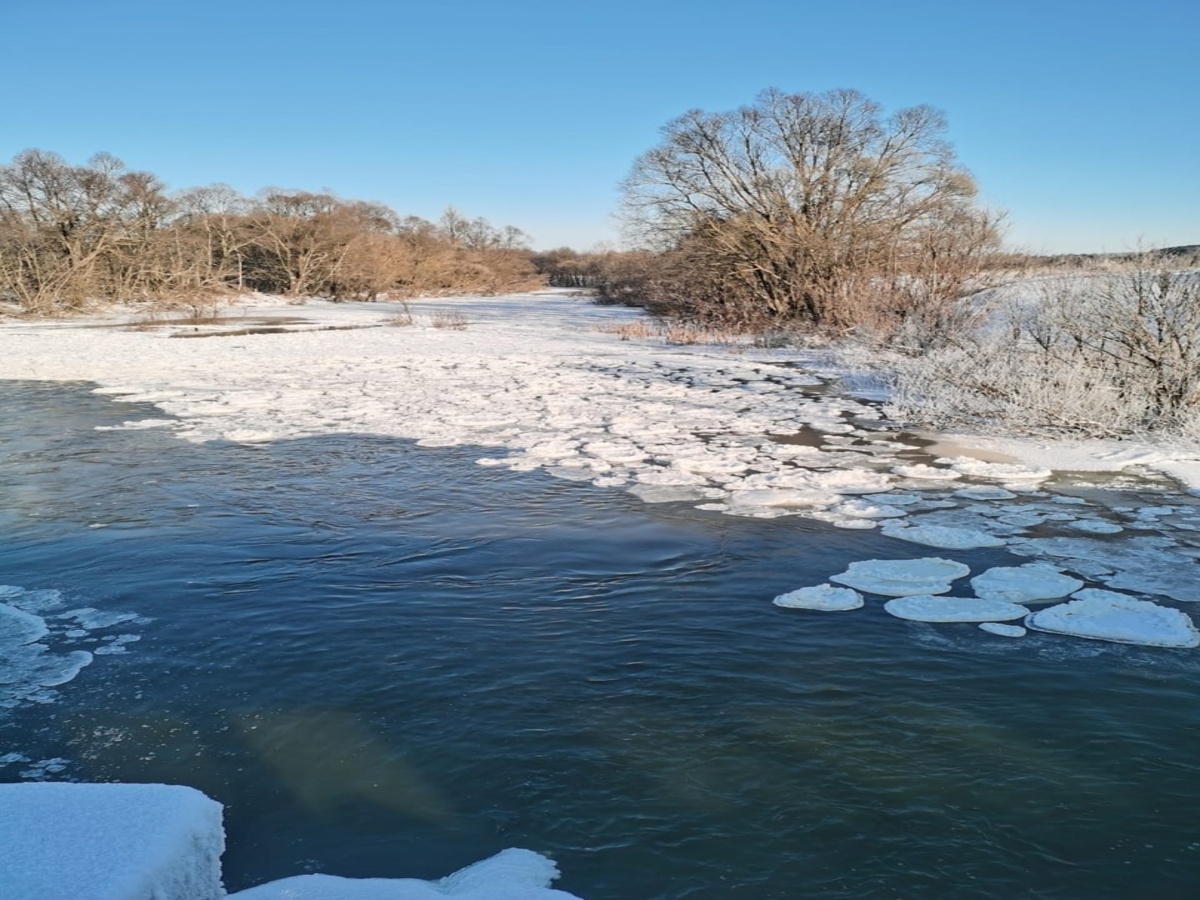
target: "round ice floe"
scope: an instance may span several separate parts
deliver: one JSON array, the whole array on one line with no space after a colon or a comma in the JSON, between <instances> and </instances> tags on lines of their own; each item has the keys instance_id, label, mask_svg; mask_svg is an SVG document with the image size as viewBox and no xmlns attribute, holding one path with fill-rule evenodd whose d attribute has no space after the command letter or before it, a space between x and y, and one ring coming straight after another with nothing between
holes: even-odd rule
<instances>
[{"instance_id":1,"label":"round ice floe","mask_svg":"<svg viewBox=\"0 0 1200 900\"><path fill-rule=\"evenodd\" d=\"M954 457L952 458L939 458L937 462L950 465L955 471L974 477L1009 482L1039 481L1050 477L1052 473L1050 469L1032 467L1014 463L992 463L968 457Z\"/></svg>"},{"instance_id":2,"label":"round ice floe","mask_svg":"<svg viewBox=\"0 0 1200 900\"><path fill-rule=\"evenodd\" d=\"M48 634L48 629L43 618L26 612L6 604L0 604L0 650L37 641Z\"/></svg>"},{"instance_id":3,"label":"round ice floe","mask_svg":"<svg viewBox=\"0 0 1200 900\"><path fill-rule=\"evenodd\" d=\"M949 469L935 467L924 464L916 464L912 465L902 465L893 467L892 472L906 478L922 480L951 480L961 478L961 473Z\"/></svg>"},{"instance_id":4,"label":"round ice floe","mask_svg":"<svg viewBox=\"0 0 1200 900\"><path fill-rule=\"evenodd\" d=\"M976 500L997 500L1012 499L1017 496L1015 493L1006 489L997 487L974 487L961 490L955 492L954 496L965 499Z\"/></svg>"},{"instance_id":5,"label":"round ice floe","mask_svg":"<svg viewBox=\"0 0 1200 900\"><path fill-rule=\"evenodd\" d=\"M1000 636L1014 638L1024 637L1027 633L1026 627L1004 624L996 622L985 622L977 626L983 631Z\"/></svg>"},{"instance_id":6,"label":"round ice floe","mask_svg":"<svg viewBox=\"0 0 1200 900\"><path fill-rule=\"evenodd\" d=\"M602 442L591 442L583 448L586 453L612 464L624 464L640 462L646 459L646 454L642 449L631 443L623 442Z\"/></svg>"},{"instance_id":7,"label":"round ice floe","mask_svg":"<svg viewBox=\"0 0 1200 900\"><path fill-rule=\"evenodd\" d=\"M902 517L908 514L906 510L893 506L878 504L863 500L852 500L840 504L832 510L834 514L851 518L872 519L878 519Z\"/></svg>"},{"instance_id":8,"label":"round ice floe","mask_svg":"<svg viewBox=\"0 0 1200 900\"><path fill-rule=\"evenodd\" d=\"M1044 609L1028 615L1025 625L1036 630L1097 640L1169 648L1192 648L1200 646L1200 633L1190 617L1184 612L1114 592L1096 589L1085 589L1075 593L1071 601Z\"/></svg>"},{"instance_id":9,"label":"round ice floe","mask_svg":"<svg viewBox=\"0 0 1200 900\"><path fill-rule=\"evenodd\" d=\"M812 474L810 479L814 487L843 494L872 494L888 491L892 478L884 473L846 469Z\"/></svg>"},{"instance_id":10,"label":"round ice floe","mask_svg":"<svg viewBox=\"0 0 1200 900\"><path fill-rule=\"evenodd\" d=\"M1080 519L1069 523L1071 528L1088 533L1101 534L1115 534L1124 531L1123 527L1113 522L1100 519Z\"/></svg>"},{"instance_id":11,"label":"round ice floe","mask_svg":"<svg viewBox=\"0 0 1200 900\"><path fill-rule=\"evenodd\" d=\"M1064 574L1058 569L1036 563L1013 567L997 567L989 569L970 580L976 596L983 599L1022 603L1061 598L1081 589L1084 583L1080 580Z\"/></svg>"},{"instance_id":12,"label":"round ice floe","mask_svg":"<svg viewBox=\"0 0 1200 900\"><path fill-rule=\"evenodd\" d=\"M827 507L835 504L841 500L839 495L825 491L794 489L767 489L738 490L730 493L729 502L732 506L749 507L781 508L785 509L798 508Z\"/></svg>"},{"instance_id":13,"label":"round ice floe","mask_svg":"<svg viewBox=\"0 0 1200 900\"><path fill-rule=\"evenodd\" d=\"M866 592L887 596L900 597L924 594L934 595L949 592L951 582L969 574L970 568L964 564L940 558L923 558L906 560L865 560L851 563L845 572L832 576L829 580Z\"/></svg>"},{"instance_id":14,"label":"round ice floe","mask_svg":"<svg viewBox=\"0 0 1200 900\"><path fill-rule=\"evenodd\" d=\"M1003 601L985 600L973 598L943 597L927 595L897 597L889 601L883 606L887 612L896 617L914 621L936 623L973 622L992 622L1019 619L1030 613L1025 607Z\"/></svg>"},{"instance_id":15,"label":"round ice floe","mask_svg":"<svg viewBox=\"0 0 1200 900\"><path fill-rule=\"evenodd\" d=\"M772 602L779 607L827 611L840 611L857 609L864 605L863 597L858 592L848 588L840 588L827 584L798 589L775 597Z\"/></svg>"},{"instance_id":16,"label":"round ice floe","mask_svg":"<svg viewBox=\"0 0 1200 900\"><path fill-rule=\"evenodd\" d=\"M925 545L946 549L966 549L1003 546L1006 541L994 535L971 529L933 525L908 525L898 522L886 522L882 528L882 533L887 536Z\"/></svg>"}]
</instances>

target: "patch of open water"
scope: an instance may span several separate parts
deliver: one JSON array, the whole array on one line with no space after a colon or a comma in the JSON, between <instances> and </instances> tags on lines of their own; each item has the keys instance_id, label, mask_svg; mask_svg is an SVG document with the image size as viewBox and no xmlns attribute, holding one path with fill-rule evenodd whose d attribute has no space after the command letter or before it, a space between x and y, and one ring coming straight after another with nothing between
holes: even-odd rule
<instances>
[{"instance_id":1,"label":"patch of open water","mask_svg":"<svg viewBox=\"0 0 1200 900\"><path fill-rule=\"evenodd\" d=\"M252 445L188 445L165 429L95 430L160 415L152 406L112 402L79 386L0 382L6 416L0 423L0 583L63 591L69 606L138 613L140 640L95 661L41 702L0 711L0 777L176 782L196 786L227 805L226 881L231 890L310 869L345 875L436 877L511 845L550 853L565 872L559 886L590 900L651 898L938 897L1191 897L1200 878L1200 837L1194 829L1200 770L1200 655L1038 636L1010 642L967 626L904 624L884 613L880 597L853 613L806 613L772 606L772 596L826 579L857 559L944 556L982 569L1025 561L1002 550L943 551L804 519L743 520L526 473L479 468L473 448L424 450L394 439L357 435Z\"/></svg>"}]
</instances>

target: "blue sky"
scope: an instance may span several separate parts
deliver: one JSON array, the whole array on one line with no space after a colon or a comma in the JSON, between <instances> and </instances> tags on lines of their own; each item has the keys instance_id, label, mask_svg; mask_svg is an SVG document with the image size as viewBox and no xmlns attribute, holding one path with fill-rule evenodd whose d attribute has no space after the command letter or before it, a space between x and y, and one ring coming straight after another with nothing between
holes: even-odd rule
<instances>
[{"instance_id":1,"label":"blue sky","mask_svg":"<svg viewBox=\"0 0 1200 900\"><path fill-rule=\"evenodd\" d=\"M1125 250L1137 245L1200 244L1200 1L1014 0L652 0L581 3L570 0L3 0L4 51L0 58L0 162L29 147L53 151L76 163L103 149L179 188L224 181L247 195L267 186L331 191L345 197L383 201L402 213L436 218L446 205L529 231L538 247L616 242L618 186L636 156L656 144L660 126L688 109L727 110L749 102L768 85L793 93L855 87L891 110L926 102L944 111L960 160L975 174L987 203L1008 211L1010 242L1036 252Z\"/></svg>"}]
</instances>

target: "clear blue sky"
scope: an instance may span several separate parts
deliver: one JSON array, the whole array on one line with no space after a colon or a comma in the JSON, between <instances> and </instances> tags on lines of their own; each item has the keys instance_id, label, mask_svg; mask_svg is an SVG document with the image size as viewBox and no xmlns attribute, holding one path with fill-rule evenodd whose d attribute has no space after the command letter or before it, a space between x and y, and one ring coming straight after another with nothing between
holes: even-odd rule
<instances>
[{"instance_id":1,"label":"clear blue sky","mask_svg":"<svg viewBox=\"0 0 1200 900\"><path fill-rule=\"evenodd\" d=\"M77 164L103 149L179 188L224 182L249 195L270 184L382 201L401 212L435 219L446 205L526 230L541 248L616 240L617 187L635 157L656 144L660 126L690 108L718 111L748 103L765 86L795 92L855 87L891 110L924 102L942 109L961 161L975 173L988 203L1009 211L1009 240L1035 252L1116 250L1146 244L1200 243L1200 0L1008 0L593 0L88 0L2 0L4 50L0 58L0 162L31 146L56 152Z\"/></svg>"}]
</instances>

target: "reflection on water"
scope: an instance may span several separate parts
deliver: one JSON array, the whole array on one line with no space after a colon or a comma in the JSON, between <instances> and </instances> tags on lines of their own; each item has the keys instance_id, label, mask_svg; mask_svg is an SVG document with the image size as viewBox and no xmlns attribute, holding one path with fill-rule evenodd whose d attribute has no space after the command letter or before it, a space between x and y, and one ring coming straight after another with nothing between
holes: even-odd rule
<instances>
[{"instance_id":1,"label":"reflection on water","mask_svg":"<svg viewBox=\"0 0 1200 900\"><path fill-rule=\"evenodd\" d=\"M649 506L621 493L474 466L475 451L422 449L369 435L246 446L190 446L161 429L95 430L157 415L151 407L114 403L78 387L0 384L7 415L0 426L0 521L5 583L64 591L73 607L136 611L152 620L125 653L99 657L51 702L0 713L0 753L70 764L43 777L191 783L227 804L227 886L233 889L311 868L352 876L438 876L510 845L550 852L561 863L563 887L591 900L651 898L940 897L1191 897L1200 875L1200 840L1194 831L1200 758L1197 655L1041 637L1004 642L970 627L898 623L873 602L855 614L809 614L773 607L770 597L841 571L852 560L926 549L800 519L732 519L676 505ZM1023 561L997 549L945 554L980 568ZM20 779L17 763L0 767L0 778Z\"/></svg>"}]
</instances>

